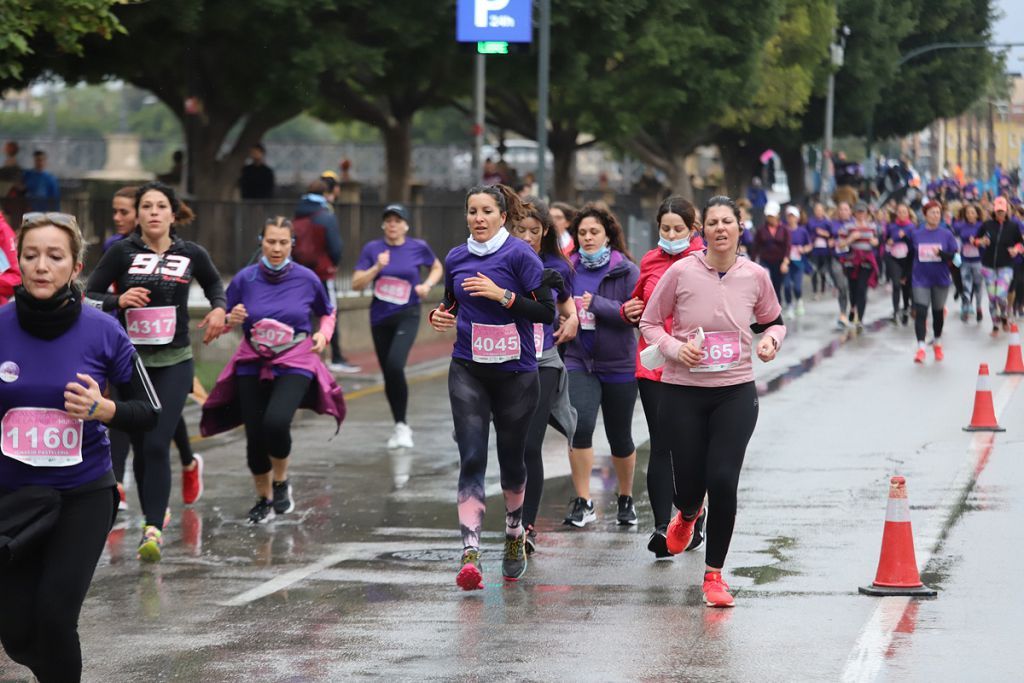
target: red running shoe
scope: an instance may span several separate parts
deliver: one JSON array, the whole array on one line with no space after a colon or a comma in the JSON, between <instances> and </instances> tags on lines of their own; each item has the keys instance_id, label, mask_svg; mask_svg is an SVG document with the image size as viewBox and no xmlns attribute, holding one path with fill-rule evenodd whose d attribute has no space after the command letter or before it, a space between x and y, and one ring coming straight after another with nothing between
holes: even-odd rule
<instances>
[{"instance_id":1,"label":"red running shoe","mask_svg":"<svg viewBox=\"0 0 1024 683\"><path fill-rule=\"evenodd\" d=\"M119 498L118 511L124 511L128 510L128 505L126 499L126 494L124 486L122 483L117 483L117 487Z\"/></svg>"},{"instance_id":2,"label":"red running shoe","mask_svg":"<svg viewBox=\"0 0 1024 683\"><path fill-rule=\"evenodd\" d=\"M933 349L935 360L936 362L944 360L944 354L942 345L937 343L933 343Z\"/></svg>"},{"instance_id":3,"label":"red running shoe","mask_svg":"<svg viewBox=\"0 0 1024 683\"><path fill-rule=\"evenodd\" d=\"M480 551L475 548L467 548L464 552L462 559L462 566L456 578L457 585L465 591L475 590L484 588L480 563Z\"/></svg>"},{"instance_id":4,"label":"red running shoe","mask_svg":"<svg viewBox=\"0 0 1024 683\"><path fill-rule=\"evenodd\" d=\"M183 503L187 505L191 505L199 500L204 490L203 481L203 469L204 465L202 456L195 453L194 458L195 467L191 471L187 470L182 470L182 495Z\"/></svg>"},{"instance_id":5,"label":"red running shoe","mask_svg":"<svg viewBox=\"0 0 1024 683\"><path fill-rule=\"evenodd\" d=\"M919 348L916 353L914 357L914 362L919 364L923 364L926 358L926 352L924 348Z\"/></svg>"},{"instance_id":6,"label":"red running shoe","mask_svg":"<svg viewBox=\"0 0 1024 683\"><path fill-rule=\"evenodd\" d=\"M677 512L669 524L666 533L666 545L669 553L676 555L685 551L689 544L692 538L696 521L700 516L703 511L703 505L693 520L684 520L681 512Z\"/></svg>"},{"instance_id":7,"label":"red running shoe","mask_svg":"<svg viewBox=\"0 0 1024 683\"><path fill-rule=\"evenodd\" d=\"M705 572L702 588L706 605L710 607L721 608L734 607L734 598L729 592L729 587L723 580L720 572Z\"/></svg>"}]
</instances>

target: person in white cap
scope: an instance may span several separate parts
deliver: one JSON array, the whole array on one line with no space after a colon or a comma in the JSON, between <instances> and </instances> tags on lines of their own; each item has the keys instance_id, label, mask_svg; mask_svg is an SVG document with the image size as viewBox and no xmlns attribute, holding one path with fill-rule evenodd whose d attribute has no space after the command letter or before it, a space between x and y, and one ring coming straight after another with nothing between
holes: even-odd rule
<instances>
[{"instance_id":1,"label":"person in white cap","mask_svg":"<svg viewBox=\"0 0 1024 683\"><path fill-rule=\"evenodd\" d=\"M787 315L804 315L803 290L803 283L806 273L805 266L807 262L805 258L813 248L812 238L805 224L804 217L799 207L795 205L788 205L785 212L786 228L790 237L790 245L789 252L790 268L784 280L784 291L787 309Z\"/></svg>"},{"instance_id":2,"label":"person in white cap","mask_svg":"<svg viewBox=\"0 0 1024 683\"><path fill-rule=\"evenodd\" d=\"M777 201L769 201L764 207L765 222L755 233L751 252L753 257L769 271L771 281L778 299L782 300L782 284L790 266L789 252L791 244L789 232L780 225L779 218L781 207Z\"/></svg>"}]
</instances>

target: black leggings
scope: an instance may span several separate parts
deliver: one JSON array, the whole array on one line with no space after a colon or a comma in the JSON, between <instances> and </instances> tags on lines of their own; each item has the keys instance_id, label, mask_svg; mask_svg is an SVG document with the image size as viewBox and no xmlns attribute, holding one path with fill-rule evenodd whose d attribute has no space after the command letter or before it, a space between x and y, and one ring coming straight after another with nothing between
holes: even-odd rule
<instances>
[{"instance_id":1,"label":"black leggings","mask_svg":"<svg viewBox=\"0 0 1024 683\"><path fill-rule=\"evenodd\" d=\"M554 367L542 367L538 369L539 387L539 396L536 409L528 427L524 454L527 476L523 512L523 526L527 527L535 523L543 491L544 482L543 443L546 433L550 414L556 398L560 375L564 370Z\"/></svg>"},{"instance_id":2,"label":"black leggings","mask_svg":"<svg viewBox=\"0 0 1024 683\"><path fill-rule=\"evenodd\" d=\"M165 512L169 502L171 483L170 456L170 444L178 427L184 405L193 385L193 360L189 359L173 366L146 368L162 407L156 426L151 431L131 433L131 441L134 454L133 469L146 525L162 529Z\"/></svg>"},{"instance_id":3,"label":"black leggings","mask_svg":"<svg viewBox=\"0 0 1024 683\"><path fill-rule=\"evenodd\" d=\"M945 306L948 297L949 285L937 287L914 287L913 294L915 317L914 324L916 337L918 342L925 342L927 329L927 314L930 305L932 311L934 340L938 341L941 337L944 328Z\"/></svg>"},{"instance_id":4,"label":"black leggings","mask_svg":"<svg viewBox=\"0 0 1024 683\"><path fill-rule=\"evenodd\" d=\"M635 379L627 382L617 383L603 382L591 373L574 370L569 372L569 400L578 413L578 422L572 443L573 448L591 448L599 407L604 419L605 431L613 457L630 457L635 451L631 430L633 415L637 394L637 384Z\"/></svg>"},{"instance_id":5,"label":"black leggings","mask_svg":"<svg viewBox=\"0 0 1024 683\"><path fill-rule=\"evenodd\" d=\"M114 429L109 429L109 438L111 446L111 455L115 479L119 482L123 482L127 459L131 444L131 437L129 433ZM194 460L194 456L186 424L182 415L174 431L173 440L178 452L182 467L189 467Z\"/></svg>"},{"instance_id":6,"label":"black leggings","mask_svg":"<svg viewBox=\"0 0 1024 683\"><path fill-rule=\"evenodd\" d=\"M911 276L912 258L897 259L890 255L886 255L887 270L892 286L892 304L894 315L900 311L900 300L902 295L902 310L908 311L912 303L912 287Z\"/></svg>"},{"instance_id":7,"label":"black leggings","mask_svg":"<svg viewBox=\"0 0 1024 683\"><path fill-rule=\"evenodd\" d=\"M856 312L858 322L863 324L867 301L867 295L871 270L863 267L845 268L850 292L850 305Z\"/></svg>"},{"instance_id":8,"label":"black leggings","mask_svg":"<svg viewBox=\"0 0 1024 683\"><path fill-rule=\"evenodd\" d=\"M406 422L408 398L408 387L405 375L405 368L410 351L418 332L420 315L418 307L412 307L394 314L380 323L371 327L371 332L376 354L384 376L385 392L395 422Z\"/></svg>"},{"instance_id":9,"label":"black leggings","mask_svg":"<svg viewBox=\"0 0 1024 683\"><path fill-rule=\"evenodd\" d=\"M655 527L664 530L671 518L673 491L671 454L666 439L662 438L658 417L662 394L662 383L647 379L638 379L639 392L650 434L650 453L647 471L647 487L655 522Z\"/></svg>"},{"instance_id":10,"label":"black leggings","mask_svg":"<svg viewBox=\"0 0 1024 683\"><path fill-rule=\"evenodd\" d=\"M811 277L812 283L812 291L816 294L820 292L824 293L826 290L831 264L831 258L828 253L820 254L811 253L810 258L813 268Z\"/></svg>"},{"instance_id":11,"label":"black leggings","mask_svg":"<svg viewBox=\"0 0 1024 683\"><path fill-rule=\"evenodd\" d=\"M10 659L29 668L43 683L74 682L81 680L82 656L77 627L80 612L115 514L118 500L116 490L109 486L88 492L63 496L58 521L46 539L13 566L0 570L0 640Z\"/></svg>"},{"instance_id":12,"label":"black leggings","mask_svg":"<svg viewBox=\"0 0 1024 683\"><path fill-rule=\"evenodd\" d=\"M285 374L268 381L260 381L259 376L237 376L237 384L241 413L246 435L246 452L249 469L253 475L264 475L272 470L271 458L284 459L290 455L292 443L290 432L292 420L311 383L311 378L298 374Z\"/></svg>"},{"instance_id":13,"label":"black leggings","mask_svg":"<svg viewBox=\"0 0 1024 683\"><path fill-rule=\"evenodd\" d=\"M738 483L747 445L755 427L758 414L758 400L754 381L738 385L710 388L663 384L658 414L661 431L670 444L675 497L673 502L686 518L693 518L701 507L706 492L708 499L708 508L706 564L714 569L723 567L730 543L736 516Z\"/></svg>"},{"instance_id":14,"label":"black leggings","mask_svg":"<svg viewBox=\"0 0 1024 683\"><path fill-rule=\"evenodd\" d=\"M510 526L521 523L527 473L524 456L527 430L538 402L539 388L537 372L505 372L460 359L453 359L449 368L448 385L456 439L460 457L460 468L457 497L459 522L464 547L478 547L485 509L485 478L488 456L488 442L492 415L494 420L500 477L506 508L506 523Z\"/></svg>"}]
</instances>

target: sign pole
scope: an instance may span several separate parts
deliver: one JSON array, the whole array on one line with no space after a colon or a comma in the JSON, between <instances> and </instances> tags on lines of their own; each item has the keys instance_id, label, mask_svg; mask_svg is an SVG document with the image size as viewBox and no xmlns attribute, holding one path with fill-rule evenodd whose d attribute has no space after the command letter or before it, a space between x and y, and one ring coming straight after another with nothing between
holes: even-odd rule
<instances>
[{"instance_id":1,"label":"sign pole","mask_svg":"<svg viewBox=\"0 0 1024 683\"><path fill-rule=\"evenodd\" d=\"M483 165L482 150L485 127L486 54L477 53L475 57L474 102L474 142L472 158L473 177L471 185L477 185L481 183L483 178Z\"/></svg>"},{"instance_id":2,"label":"sign pole","mask_svg":"<svg viewBox=\"0 0 1024 683\"><path fill-rule=\"evenodd\" d=\"M538 156L536 178L539 198L543 199L547 196L546 155L548 145L546 124L548 116L550 60L550 35L551 5L550 0L539 0L540 13L539 32L537 133L536 135Z\"/></svg>"}]
</instances>

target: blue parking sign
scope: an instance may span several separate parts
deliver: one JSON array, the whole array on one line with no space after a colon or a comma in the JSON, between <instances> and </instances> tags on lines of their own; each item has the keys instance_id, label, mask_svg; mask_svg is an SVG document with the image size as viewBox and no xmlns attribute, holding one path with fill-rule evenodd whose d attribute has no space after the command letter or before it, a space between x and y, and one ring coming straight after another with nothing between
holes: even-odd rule
<instances>
[{"instance_id":1,"label":"blue parking sign","mask_svg":"<svg viewBox=\"0 0 1024 683\"><path fill-rule=\"evenodd\" d=\"M532 41L532 0L457 0L456 36L457 42L474 42L497 41L527 43Z\"/></svg>"}]
</instances>

